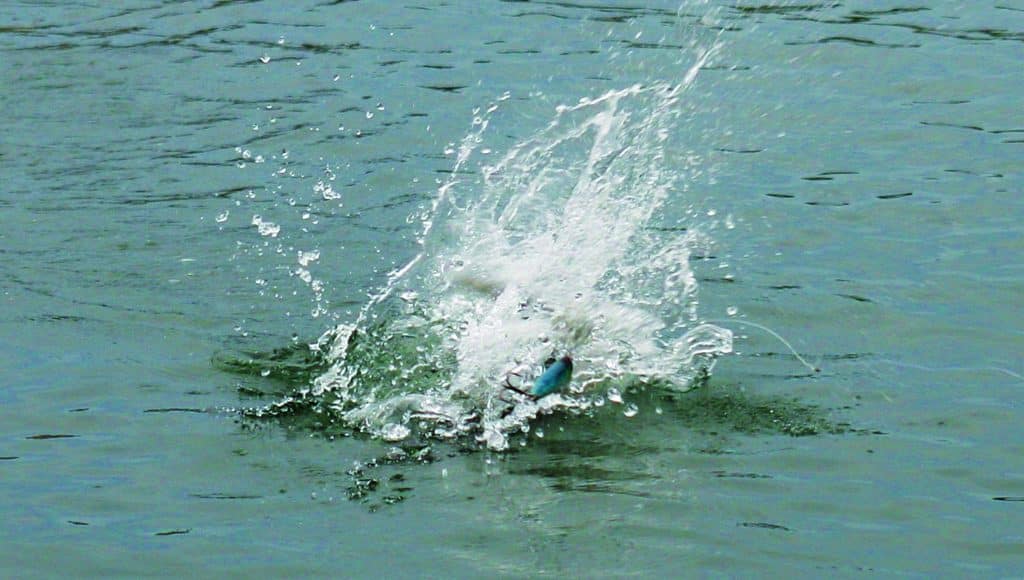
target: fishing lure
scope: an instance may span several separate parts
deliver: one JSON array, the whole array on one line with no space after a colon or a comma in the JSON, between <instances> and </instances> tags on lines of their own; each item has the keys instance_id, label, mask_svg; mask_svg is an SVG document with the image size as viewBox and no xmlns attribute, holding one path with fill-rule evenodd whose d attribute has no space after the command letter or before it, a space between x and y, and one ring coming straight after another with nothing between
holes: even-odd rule
<instances>
[{"instance_id":1,"label":"fishing lure","mask_svg":"<svg viewBox=\"0 0 1024 580\"><path fill-rule=\"evenodd\" d=\"M556 360L550 358L546 370L537 378L529 391L525 391L511 385L510 381L506 377L505 388L536 400L562 389L571 382L573 370L573 362L571 356L564 356Z\"/></svg>"}]
</instances>

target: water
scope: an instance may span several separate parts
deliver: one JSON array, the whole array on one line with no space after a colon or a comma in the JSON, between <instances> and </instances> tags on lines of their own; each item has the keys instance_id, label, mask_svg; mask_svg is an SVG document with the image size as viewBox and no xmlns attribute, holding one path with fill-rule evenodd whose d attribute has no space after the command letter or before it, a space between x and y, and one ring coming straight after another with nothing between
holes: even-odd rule
<instances>
[{"instance_id":1,"label":"water","mask_svg":"<svg viewBox=\"0 0 1024 580\"><path fill-rule=\"evenodd\" d=\"M1016 576L1024 569L1024 539L1019 530L1024 478L1019 439L1022 335L1020 63L1024 10L1011 2L957 3L587 3L178 3L117 5L8 3L0 11L0 176L0 377L0 539L4 576L183 574L548 576L563 575L759 575ZM531 380L547 356L569 352L577 368L570 390L532 403L500 386ZM820 372L809 370L781 341L751 323L775 330Z\"/></svg>"}]
</instances>

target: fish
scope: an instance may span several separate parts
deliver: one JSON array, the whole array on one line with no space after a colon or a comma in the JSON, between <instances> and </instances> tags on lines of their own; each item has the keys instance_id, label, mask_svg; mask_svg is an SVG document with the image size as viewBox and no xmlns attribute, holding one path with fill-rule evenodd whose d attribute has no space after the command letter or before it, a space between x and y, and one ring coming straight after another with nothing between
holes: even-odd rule
<instances>
[{"instance_id":1,"label":"fish","mask_svg":"<svg viewBox=\"0 0 1024 580\"><path fill-rule=\"evenodd\" d=\"M558 359L548 359L545 371L536 379L528 392L515 387L506 378L505 388L529 397L536 400L563 389L571 382L573 371L573 361L571 357L566 355Z\"/></svg>"}]
</instances>

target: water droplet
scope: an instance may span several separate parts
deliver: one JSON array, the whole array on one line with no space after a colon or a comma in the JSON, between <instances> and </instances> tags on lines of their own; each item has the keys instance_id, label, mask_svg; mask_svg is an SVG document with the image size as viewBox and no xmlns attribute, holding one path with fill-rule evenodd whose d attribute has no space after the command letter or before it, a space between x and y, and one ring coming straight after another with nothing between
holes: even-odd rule
<instances>
[{"instance_id":1,"label":"water droplet","mask_svg":"<svg viewBox=\"0 0 1024 580\"><path fill-rule=\"evenodd\" d=\"M374 113L370 111L368 111L365 113L366 119L371 119L374 117Z\"/></svg>"},{"instance_id":2,"label":"water droplet","mask_svg":"<svg viewBox=\"0 0 1024 580\"><path fill-rule=\"evenodd\" d=\"M263 221L261 217L257 214L253 216L251 224L257 227L259 234L266 237L276 237L280 233L281 227L278 225L268 221Z\"/></svg>"},{"instance_id":3,"label":"water droplet","mask_svg":"<svg viewBox=\"0 0 1024 580\"><path fill-rule=\"evenodd\" d=\"M381 438L386 441L391 442L401 441L410 435L411 431L409 428L404 425L394 423L390 423L381 428Z\"/></svg>"},{"instance_id":4,"label":"water droplet","mask_svg":"<svg viewBox=\"0 0 1024 580\"><path fill-rule=\"evenodd\" d=\"M263 54L259 59L261 63L266 64L270 62L270 58L268 54Z\"/></svg>"},{"instance_id":5,"label":"water droplet","mask_svg":"<svg viewBox=\"0 0 1024 580\"><path fill-rule=\"evenodd\" d=\"M341 198L341 194L334 190L332 186L328 183L325 183L321 180L316 183L313 188L315 193L319 193L325 200L336 200Z\"/></svg>"},{"instance_id":6,"label":"water droplet","mask_svg":"<svg viewBox=\"0 0 1024 580\"><path fill-rule=\"evenodd\" d=\"M738 308L734 306L731 306L727 307L726 311L729 316L735 316L738 312Z\"/></svg>"},{"instance_id":7,"label":"water droplet","mask_svg":"<svg viewBox=\"0 0 1024 580\"><path fill-rule=\"evenodd\" d=\"M263 377L267 377L271 374L271 370L269 369L262 369L259 374Z\"/></svg>"},{"instance_id":8,"label":"water droplet","mask_svg":"<svg viewBox=\"0 0 1024 580\"><path fill-rule=\"evenodd\" d=\"M607 393L607 397L610 402L617 404L622 404L623 400L620 391L616 388L613 387L608 389Z\"/></svg>"},{"instance_id":9,"label":"water droplet","mask_svg":"<svg viewBox=\"0 0 1024 580\"><path fill-rule=\"evenodd\" d=\"M221 213L216 216L216 222L219 223L223 223L227 221L229 217L230 213L229 210L225 210L225 211Z\"/></svg>"},{"instance_id":10,"label":"water droplet","mask_svg":"<svg viewBox=\"0 0 1024 580\"><path fill-rule=\"evenodd\" d=\"M300 251L298 253L298 260L299 264L305 267L311 263L319 260L320 256L320 250L313 250L308 252Z\"/></svg>"},{"instance_id":11,"label":"water droplet","mask_svg":"<svg viewBox=\"0 0 1024 580\"><path fill-rule=\"evenodd\" d=\"M639 410L637 406L633 403L629 403L623 412L623 415L628 418L634 417L638 414Z\"/></svg>"}]
</instances>

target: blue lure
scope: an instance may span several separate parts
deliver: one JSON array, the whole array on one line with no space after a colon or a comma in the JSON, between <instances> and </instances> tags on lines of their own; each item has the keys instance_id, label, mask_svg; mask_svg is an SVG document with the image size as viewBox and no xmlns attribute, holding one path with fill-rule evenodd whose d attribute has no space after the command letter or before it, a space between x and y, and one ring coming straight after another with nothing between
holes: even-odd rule
<instances>
[{"instance_id":1,"label":"blue lure","mask_svg":"<svg viewBox=\"0 0 1024 580\"><path fill-rule=\"evenodd\" d=\"M571 357L564 356L554 362L536 379L529 394L534 398L538 399L560 390L569 384L572 378L573 368L573 362Z\"/></svg>"},{"instance_id":2,"label":"blue lure","mask_svg":"<svg viewBox=\"0 0 1024 580\"><path fill-rule=\"evenodd\" d=\"M573 367L573 362L571 356L564 356L558 360L550 359L546 362L546 370L537 378L529 392L520 389L512 385L507 377L503 387L535 400L539 399L563 388L571 382Z\"/></svg>"}]
</instances>

